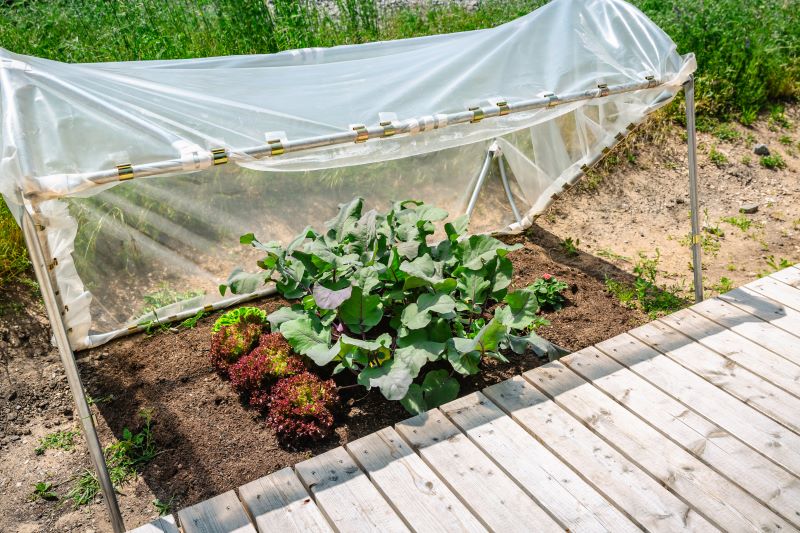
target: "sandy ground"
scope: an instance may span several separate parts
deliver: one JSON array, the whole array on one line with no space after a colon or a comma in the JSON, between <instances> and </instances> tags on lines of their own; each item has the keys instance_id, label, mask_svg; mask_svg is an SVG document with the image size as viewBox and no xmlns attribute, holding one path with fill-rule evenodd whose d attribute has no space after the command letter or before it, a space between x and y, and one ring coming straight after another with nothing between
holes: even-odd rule
<instances>
[{"instance_id":1,"label":"sandy ground","mask_svg":"<svg viewBox=\"0 0 800 533\"><path fill-rule=\"evenodd\" d=\"M90 465L80 435L73 451L48 451L42 456L32 452L40 438L53 431L76 428L71 399L56 351L49 344L49 332L41 303L23 284L0 291L0 359L3 363L0 407L0 531L109 531L104 507L100 499L77 511L60 502L27 501L34 482L48 479L57 493L63 494L72 478ZM660 250L660 281L689 296L691 291L690 251L685 238L689 230L685 140L679 127L660 128L650 143L636 143L611 154L621 160L610 172L594 175L564 196L538 221L540 228L527 238L542 245L550 256L558 260L558 240L568 237L580 240L576 269L591 253L609 262L603 275L622 278L634 268L639 252L651 257ZM728 285L739 286L780 265L781 260L800 261L800 131L800 107L786 109L789 124L780 124L765 117L751 128L733 126L740 138L724 142L710 133L700 133L700 188L703 224L707 227L703 271L708 296ZM154 498L169 499L170 494L151 485L143 475L125 486L119 500L130 527L157 516ZM119 433L122 416L115 416L113 402L95 407L101 439L106 443ZM763 143L786 162L786 169L770 170L762 167L752 149L755 143ZM83 357L81 363L89 377L107 365L106 361L117 348L109 347ZM721 219L735 217L743 204L758 204L758 212L744 216L750 225L745 231ZM586 326L586 316L576 316L572 326L576 330ZM568 338L568 327L553 327L552 334ZM197 379L206 388L217 386L205 375ZM724 155L726 161L711 162L711 150ZM178 462L174 465L179 476L191 466Z\"/></svg>"}]
</instances>

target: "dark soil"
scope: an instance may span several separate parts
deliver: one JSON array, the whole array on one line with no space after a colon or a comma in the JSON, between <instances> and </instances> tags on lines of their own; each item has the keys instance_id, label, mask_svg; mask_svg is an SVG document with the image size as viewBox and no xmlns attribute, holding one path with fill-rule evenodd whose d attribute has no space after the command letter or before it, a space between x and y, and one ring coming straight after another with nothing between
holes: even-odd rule
<instances>
[{"instance_id":1,"label":"dark soil","mask_svg":"<svg viewBox=\"0 0 800 533\"><path fill-rule=\"evenodd\" d=\"M153 498L173 502L173 509L180 509L370 433L408 417L398 402L386 402L377 390L367 393L360 387L341 390L345 406L333 438L307 448L293 449L280 445L257 411L245 407L227 382L214 373L208 361L210 329L216 316L202 318L194 329L181 329L150 335L138 334L77 355L87 394L100 401L96 403L101 441L108 443L122 434L123 429L139 427L138 412L144 408L154 409L155 432L160 453L142 472L142 476L119 497L128 528L154 518ZM604 290L605 276L630 280L630 275L602 260L580 252L572 258L561 252L556 237L535 225L527 234L507 238L526 245L510 255L515 268L514 287L524 287L546 272L568 283L566 306L560 311L545 314L552 324L539 330L544 337L572 352L620 333L646 321L644 314L624 307ZM17 376L10 392L3 382L2 423L12 437L3 438L2 461L23 441L11 417L58 419L71 414L71 400L55 354L47 341L47 329L40 317L34 333L14 333L18 328L28 328L32 317L42 315L41 307L22 311L18 323L4 319L0 348L9 347ZM484 360L482 372L462 381L461 394L480 389L542 364L536 356L515 357L508 364ZM24 504L20 524L31 519L70 529L90 523L102 530L107 526L99 503L93 521L75 512L67 519L53 505L42 501ZM59 452L72 466L73 475L89 464L81 454ZM254 303L270 312L286 302L275 297ZM30 494L30 487L23 487L9 496L18 499ZM58 399L40 412L35 409L44 398ZM36 438L25 439L30 450L22 455L30 460ZM49 365L51 378L42 380L42 364ZM38 348L22 350L24 343L35 341ZM68 473L53 480L68 485ZM25 300L20 291L15 301ZM41 429L31 437L49 432ZM28 366L28 374L18 372ZM6 401L15 392L14 401Z\"/></svg>"}]
</instances>

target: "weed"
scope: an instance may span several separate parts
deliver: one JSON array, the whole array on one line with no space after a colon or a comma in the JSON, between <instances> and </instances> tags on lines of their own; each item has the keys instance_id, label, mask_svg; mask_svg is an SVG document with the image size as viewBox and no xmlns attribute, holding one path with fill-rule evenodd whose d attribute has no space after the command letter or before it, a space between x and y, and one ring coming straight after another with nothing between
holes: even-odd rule
<instances>
[{"instance_id":1,"label":"weed","mask_svg":"<svg viewBox=\"0 0 800 533\"><path fill-rule=\"evenodd\" d=\"M711 290L721 294L731 291L733 288L733 282L728 278L724 276L720 278L719 282L715 284L710 287Z\"/></svg>"},{"instance_id":2,"label":"weed","mask_svg":"<svg viewBox=\"0 0 800 533\"><path fill-rule=\"evenodd\" d=\"M737 140L741 138L741 133L735 129L734 129L732 125L728 123L721 123L713 129L713 135L722 141L727 142L732 142Z\"/></svg>"},{"instance_id":3,"label":"weed","mask_svg":"<svg viewBox=\"0 0 800 533\"><path fill-rule=\"evenodd\" d=\"M567 283L558 280L550 274L543 274L542 277L536 279L530 287L535 294L540 306L545 309L558 310L562 308L565 299L561 293L568 287Z\"/></svg>"},{"instance_id":4,"label":"weed","mask_svg":"<svg viewBox=\"0 0 800 533\"><path fill-rule=\"evenodd\" d=\"M204 310L200 310L193 316L186 319L180 323L180 326L187 329L191 329L196 327L198 321L208 314Z\"/></svg>"},{"instance_id":5,"label":"weed","mask_svg":"<svg viewBox=\"0 0 800 533\"><path fill-rule=\"evenodd\" d=\"M87 395L87 402L90 406L94 405L98 405L102 404L109 403L115 399L113 393L108 395L97 398L92 397L91 395Z\"/></svg>"},{"instance_id":6,"label":"weed","mask_svg":"<svg viewBox=\"0 0 800 533\"><path fill-rule=\"evenodd\" d=\"M741 161L741 163L747 166L751 165L752 159L750 155L743 155L740 161Z\"/></svg>"},{"instance_id":7,"label":"weed","mask_svg":"<svg viewBox=\"0 0 800 533\"><path fill-rule=\"evenodd\" d=\"M728 263L726 266L726 270L733 272L737 270L737 266L733 263Z\"/></svg>"},{"instance_id":8,"label":"weed","mask_svg":"<svg viewBox=\"0 0 800 533\"><path fill-rule=\"evenodd\" d=\"M616 253L610 249L601 249L596 252L596 256L604 257L609 259L622 261L627 262L631 262L631 258Z\"/></svg>"},{"instance_id":9,"label":"weed","mask_svg":"<svg viewBox=\"0 0 800 533\"><path fill-rule=\"evenodd\" d=\"M754 222L749 218L743 214L736 215L738 216L733 216L723 217L721 221L729 224L738 228L743 232L746 232L750 229Z\"/></svg>"},{"instance_id":10,"label":"weed","mask_svg":"<svg viewBox=\"0 0 800 533\"><path fill-rule=\"evenodd\" d=\"M722 247L718 236L712 233L711 232L700 234L700 242L701 248L705 254L716 256ZM684 246L691 247L693 241L691 232L682 237L678 242ZM720 232L719 228L717 228Z\"/></svg>"},{"instance_id":11,"label":"weed","mask_svg":"<svg viewBox=\"0 0 800 533\"><path fill-rule=\"evenodd\" d=\"M781 155L776 153L768 156L763 156L760 158L760 162L763 167L773 170L786 168L786 164Z\"/></svg>"},{"instance_id":12,"label":"weed","mask_svg":"<svg viewBox=\"0 0 800 533\"><path fill-rule=\"evenodd\" d=\"M174 289L166 282L162 282L157 290L143 296L143 308L139 315L143 315L152 312L169 305L201 296L206 293L203 291L196 290L180 291Z\"/></svg>"},{"instance_id":13,"label":"weed","mask_svg":"<svg viewBox=\"0 0 800 533\"><path fill-rule=\"evenodd\" d=\"M34 450L37 455L42 455L48 449L59 449L68 451L74 449L74 438L80 434L77 430L64 430L49 434L39 440L39 444Z\"/></svg>"},{"instance_id":14,"label":"weed","mask_svg":"<svg viewBox=\"0 0 800 533\"><path fill-rule=\"evenodd\" d=\"M155 439L152 428L153 418L153 411L149 409L143 409L138 413L143 422L141 429L135 434L125 427L121 439L105 447L104 452L112 484L117 488L136 475L139 468L153 459L158 453L156 449ZM77 476L72 487L65 496L76 507L88 504L96 497L100 490L100 484L94 472L87 469Z\"/></svg>"},{"instance_id":15,"label":"weed","mask_svg":"<svg viewBox=\"0 0 800 533\"><path fill-rule=\"evenodd\" d=\"M54 485L50 482L37 482L34 486L34 491L30 494L28 499L31 501L39 500L40 499L48 501L53 501L58 500L58 495L52 490Z\"/></svg>"},{"instance_id":16,"label":"weed","mask_svg":"<svg viewBox=\"0 0 800 533\"><path fill-rule=\"evenodd\" d=\"M0 285L16 280L24 278L24 273L31 267L22 233L5 202L0 196Z\"/></svg>"},{"instance_id":17,"label":"weed","mask_svg":"<svg viewBox=\"0 0 800 533\"><path fill-rule=\"evenodd\" d=\"M559 244L563 251L567 256L574 256L578 255L578 247L580 244L580 239L573 240L571 237L567 237Z\"/></svg>"},{"instance_id":18,"label":"weed","mask_svg":"<svg viewBox=\"0 0 800 533\"><path fill-rule=\"evenodd\" d=\"M776 272L790 267L795 265L795 263L789 260L784 258L776 259L774 255L771 255L764 259L765 261L770 268L772 272Z\"/></svg>"},{"instance_id":19,"label":"weed","mask_svg":"<svg viewBox=\"0 0 800 533\"><path fill-rule=\"evenodd\" d=\"M158 499L153 500L153 505L160 516L164 516L169 515L172 511L174 501L175 497L174 496L165 502L164 502L157 498Z\"/></svg>"},{"instance_id":20,"label":"weed","mask_svg":"<svg viewBox=\"0 0 800 533\"><path fill-rule=\"evenodd\" d=\"M782 145L789 146L793 143L792 139L788 135L784 135L779 138L779 141Z\"/></svg>"},{"instance_id":21,"label":"weed","mask_svg":"<svg viewBox=\"0 0 800 533\"><path fill-rule=\"evenodd\" d=\"M709 152L709 159L718 167L725 166L728 162L727 156L723 153L717 150L715 146L712 146Z\"/></svg>"},{"instance_id":22,"label":"weed","mask_svg":"<svg viewBox=\"0 0 800 533\"><path fill-rule=\"evenodd\" d=\"M784 107L781 105L776 105L771 108L768 123L771 127L770 130L772 127L779 128L783 128L788 129L792 127L791 121L787 118L784 112Z\"/></svg>"},{"instance_id":23,"label":"weed","mask_svg":"<svg viewBox=\"0 0 800 533\"><path fill-rule=\"evenodd\" d=\"M609 278L605 281L606 287L622 304L633 308L638 307L650 317L655 318L682 308L686 305L685 301L677 295L676 288L659 287L657 283L658 267L660 260L660 252L657 248L655 257L650 258L643 252L638 253L639 258L633 269L635 276L634 284L628 284Z\"/></svg>"}]
</instances>

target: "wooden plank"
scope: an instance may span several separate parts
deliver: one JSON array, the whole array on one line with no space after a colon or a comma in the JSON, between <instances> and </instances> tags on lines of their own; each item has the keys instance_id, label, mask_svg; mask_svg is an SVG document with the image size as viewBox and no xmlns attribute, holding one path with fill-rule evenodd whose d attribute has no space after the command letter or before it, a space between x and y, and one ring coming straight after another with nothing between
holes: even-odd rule
<instances>
[{"instance_id":1,"label":"wooden plank","mask_svg":"<svg viewBox=\"0 0 800 533\"><path fill-rule=\"evenodd\" d=\"M485 454L491 458L531 496L541 505L551 511L560 522L573 532L605 531L614 532L639 532L640 528L614 507L602 496L481 393L476 392L439 407Z\"/></svg>"},{"instance_id":2,"label":"wooden plank","mask_svg":"<svg viewBox=\"0 0 800 533\"><path fill-rule=\"evenodd\" d=\"M735 306L718 299L712 298L690 308L695 312L707 318L788 360L796 365L800 365L800 338L760 319L749 313ZM796 331L800 334L800 328Z\"/></svg>"},{"instance_id":3,"label":"wooden plank","mask_svg":"<svg viewBox=\"0 0 800 533\"><path fill-rule=\"evenodd\" d=\"M767 457L796 475L800 474L800 437L768 417L670 359L631 335L623 334L596 345L596 347L647 381L724 429ZM631 332L640 333L641 327Z\"/></svg>"},{"instance_id":4,"label":"wooden plank","mask_svg":"<svg viewBox=\"0 0 800 533\"><path fill-rule=\"evenodd\" d=\"M420 455L426 462L484 523L489 528L496 531L540 531L563 532L564 528L556 522L512 480L485 455L438 410L435 409L399 423L395 426L398 432Z\"/></svg>"},{"instance_id":5,"label":"wooden plank","mask_svg":"<svg viewBox=\"0 0 800 533\"><path fill-rule=\"evenodd\" d=\"M741 287L717 297L721 300L736 306L745 311L754 315L787 332L800 336L800 311L787 307L763 295L752 291L746 287Z\"/></svg>"},{"instance_id":6,"label":"wooden plank","mask_svg":"<svg viewBox=\"0 0 800 533\"><path fill-rule=\"evenodd\" d=\"M559 359L564 364L643 419L673 441L740 486L795 526L800 526L800 480L747 446L722 428L710 422L593 347Z\"/></svg>"},{"instance_id":7,"label":"wooden plank","mask_svg":"<svg viewBox=\"0 0 800 533\"><path fill-rule=\"evenodd\" d=\"M717 531L714 527L691 507L667 490L637 466L549 399L519 375L511 379L484 389L486 396L506 412L536 438L609 500L625 512L646 530L661 531Z\"/></svg>"},{"instance_id":8,"label":"wooden plank","mask_svg":"<svg viewBox=\"0 0 800 533\"><path fill-rule=\"evenodd\" d=\"M409 531L405 524L356 464L344 448L339 447L297 464L295 470L298 476L315 498L318 506L335 529L354 532L369 531Z\"/></svg>"},{"instance_id":9,"label":"wooden plank","mask_svg":"<svg viewBox=\"0 0 800 533\"><path fill-rule=\"evenodd\" d=\"M800 311L800 290L794 288L776 279L769 277L760 279L743 286L753 291L768 297L782 304L795 310Z\"/></svg>"},{"instance_id":10,"label":"wooden plank","mask_svg":"<svg viewBox=\"0 0 800 533\"><path fill-rule=\"evenodd\" d=\"M167 516L163 516L147 524L141 526L129 531L129 533L179 533L174 516L171 515Z\"/></svg>"},{"instance_id":11,"label":"wooden plank","mask_svg":"<svg viewBox=\"0 0 800 533\"><path fill-rule=\"evenodd\" d=\"M756 374L786 391L800 398L800 367L775 353L688 309L684 309L660 319L662 323L666 324L703 345Z\"/></svg>"},{"instance_id":12,"label":"wooden plank","mask_svg":"<svg viewBox=\"0 0 800 533\"><path fill-rule=\"evenodd\" d=\"M796 432L800 430L800 400L775 385L705 347L694 342L674 329L657 321L632 330L630 334L636 337L646 344L665 354L676 362L773 419Z\"/></svg>"},{"instance_id":13,"label":"wooden plank","mask_svg":"<svg viewBox=\"0 0 800 533\"><path fill-rule=\"evenodd\" d=\"M798 289L800 289L800 268L796 264L795 266L784 269L774 273L769 276L770 278L774 279Z\"/></svg>"},{"instance_id":14,"label":"wooden plank","mask_svg":"<svg viewBox=\"0 0 800 533\"><path fill-rule=\"evenodd\" d=\"M660 482L672 490L711 521L726 531L779 531L790 528L788 523L757 501L753 497L672 442L664 438L660 433L560 362L556 361L522 374L525 378L549 396L559 405L588 426Z\"/></svg>"},{"instance_id":15,"label":"wooden plank","mask_svg":"<svg viewBox=\"0 0 800 533\"><path fill-rule=\"evenodd\" d=\"M240 487L239 492L240 499L250 514L255 520L258 530L262 532L273 531L293 531L328 532L332 530L312 499L291 468L287 467Z\"/></svg>"},{"instance_id":16,"label":"wooden plank","mask_svg":"<svg viewBox=\"0 0 800 533\"><path fill-rule=\"evenodd\" d=\"M347 448L385 498L390 501L414 531L423 532L454 531L487 531L484 527L424 462L421 458L412 451L397 432L391 428L385 428L377 432L347 444Z\"/></svg>"},{"instance_id":17,"label":"wooden plank","mask_svg":"<svg viewBox=\"0 0 800 533\"><path fill-rule=\"evenodd\" d=\"M255 533L256 529L250 521L234 491L228 491L215 497L179 511L178 518L182 530L187 533Z\"/></svg>"}]
</instances>

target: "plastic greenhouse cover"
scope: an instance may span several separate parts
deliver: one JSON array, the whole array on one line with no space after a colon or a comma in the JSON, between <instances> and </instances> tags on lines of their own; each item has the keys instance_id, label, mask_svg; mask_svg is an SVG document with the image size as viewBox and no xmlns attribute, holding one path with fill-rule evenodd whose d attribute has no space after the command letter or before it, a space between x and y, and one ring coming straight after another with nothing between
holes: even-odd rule
<instances>
[{"instance_id":1,"label":"plastic greenhouse cover","mask_svg":"<svg viewBox=\"0 0 800 533\"><path fill-rule=\"evenodd\" d=\"M454 216L464 212L488 146L499 147L509 166L514 200L526 216L515 222L495 167L482 188L470 231L521 230L610 146L650 112L670 101L695 69L694 56L680 56L673 41L640 11L621 0L555 0L528 15L492 29L368 44L286 51L277 54L181 60L83 64L67 64L0 51L0 110L2 114L0 192L18 214L25 204L41 223L73 350L100 345L146 319L196 310L222 299L217 288L235 266L253 266L253 251L238 244L238 235L254 231L261 240L286 240L307 225L319 226L334 214L338 204L363 195L369 207L386 208L392 200L414 198L440 205ZM446 114L503 101L509 105L547 95L565 95L655 79L650 87L454 125L444 124ZM386 138L285 153L276 157L257 157L243 148L264 145L269 139L288 141L352 131L353 125L388 123L407 133ZM158 177L99 182L92 177L125 164L144 164L177 159L180 167ZM211 165L214 148L225 148L229 164Z\"/></svg>"}]
</instances>

